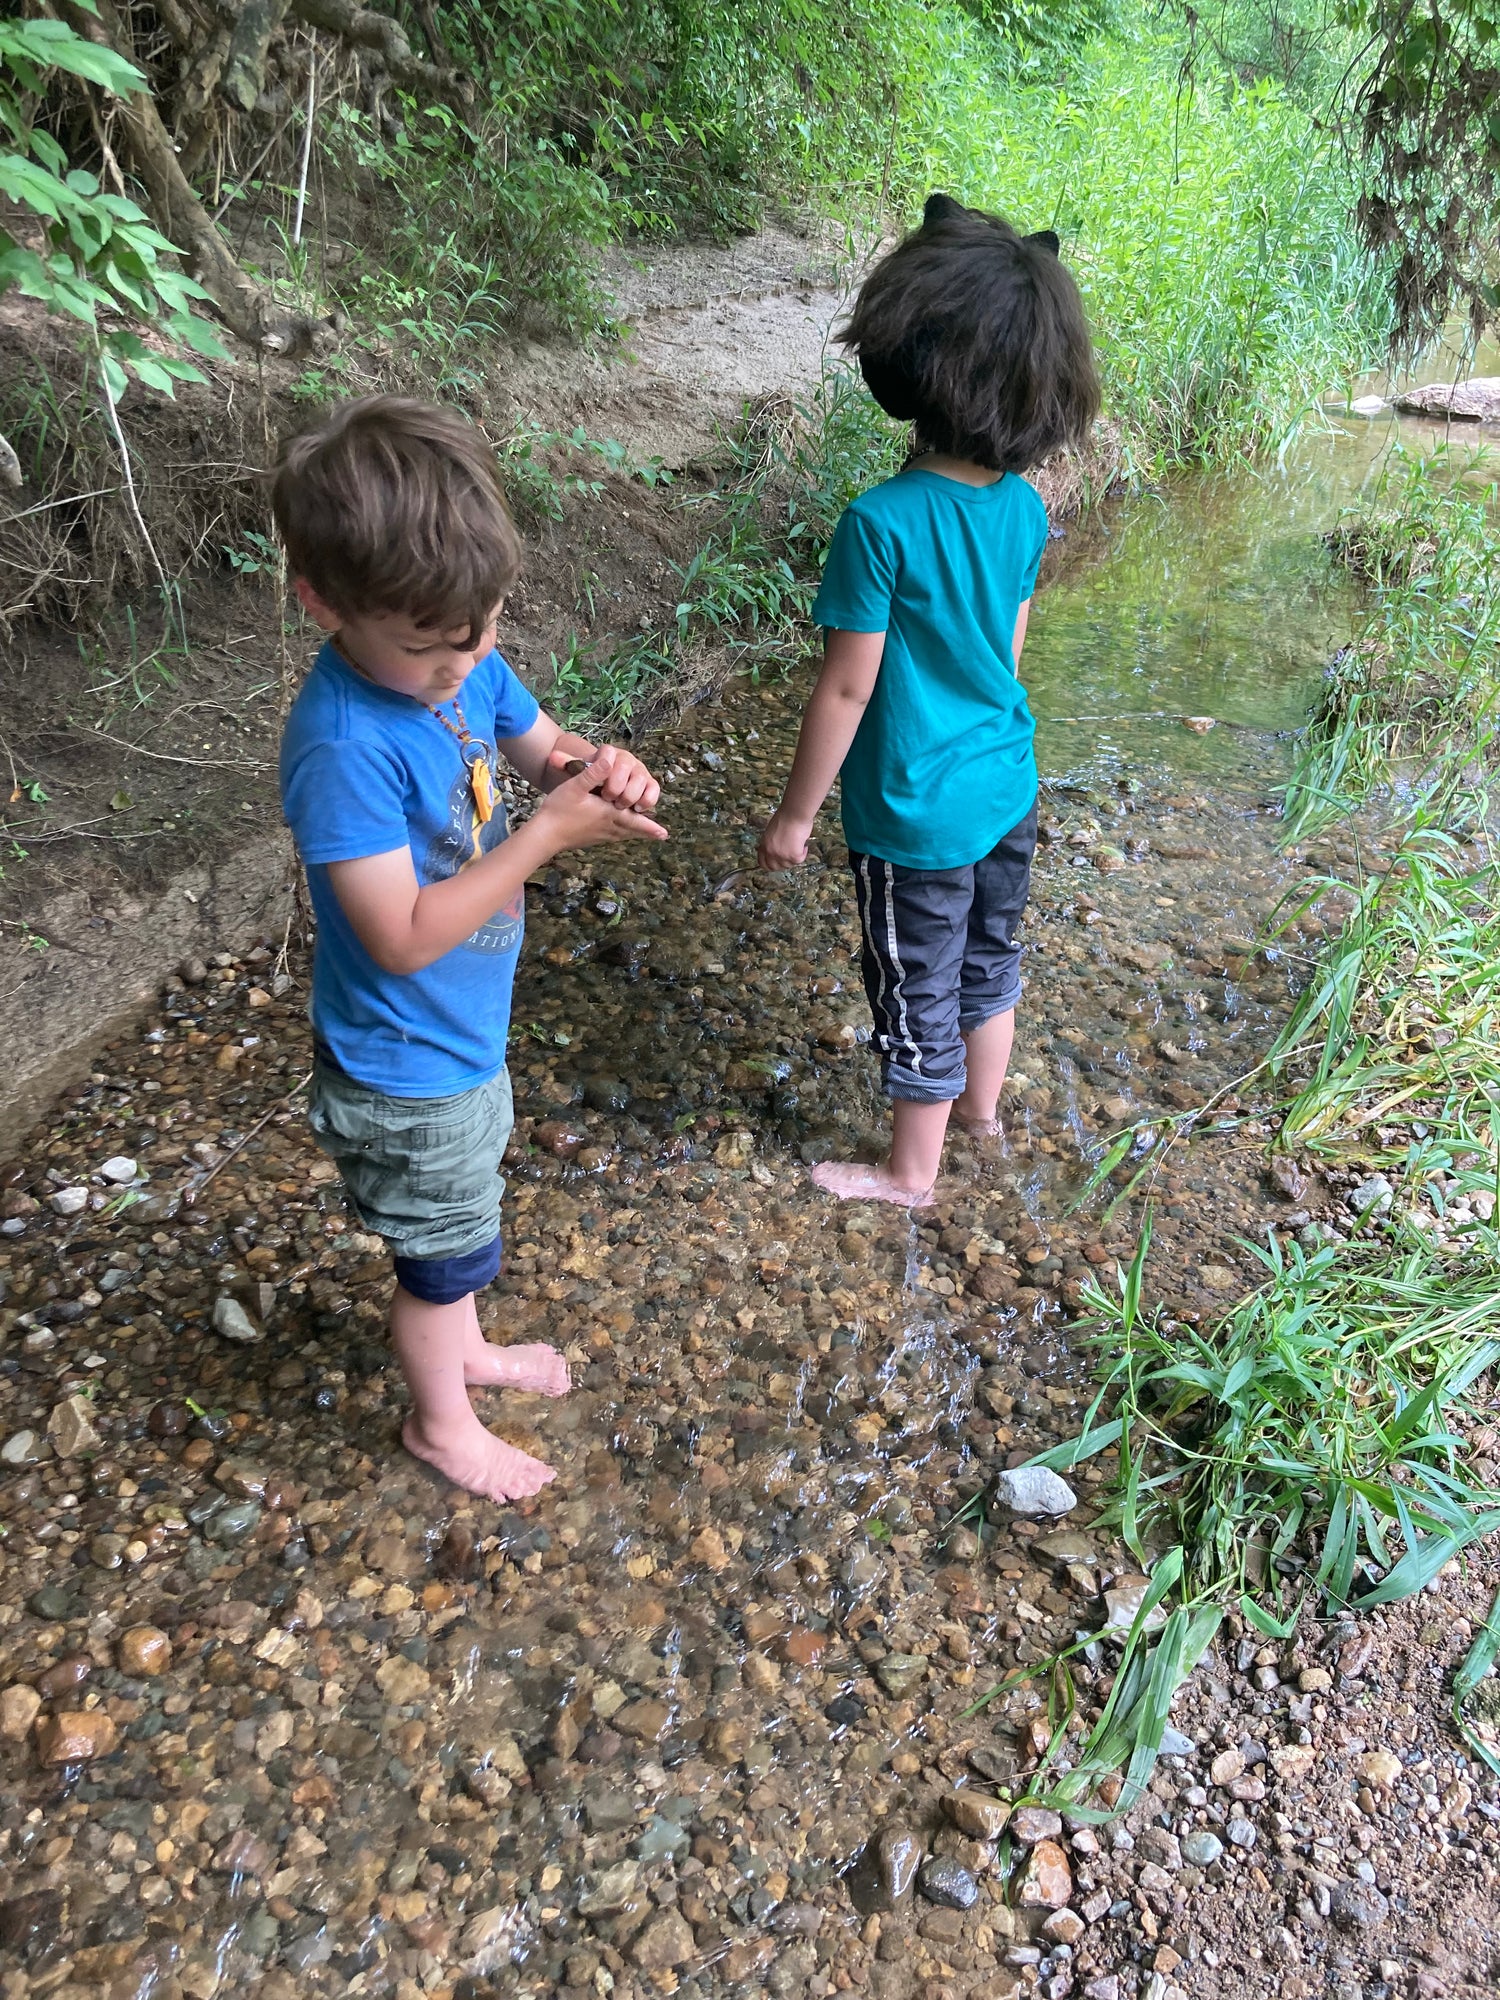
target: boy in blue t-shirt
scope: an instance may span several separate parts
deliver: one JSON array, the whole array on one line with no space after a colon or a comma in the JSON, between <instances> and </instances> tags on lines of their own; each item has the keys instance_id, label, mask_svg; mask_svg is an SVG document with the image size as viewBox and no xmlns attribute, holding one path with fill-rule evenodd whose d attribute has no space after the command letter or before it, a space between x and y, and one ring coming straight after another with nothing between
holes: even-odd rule
<instances>
[{"instance_id":1,"label":"boy in blue t-shirt","mask_svg":"<svg viewBox=\"0 0 1500 2000\"><path fill-rule=\"evenodd\" d=\"M468 1490L503 1502L536 1492L554 1470L488 1432L468 1401L471 1386L496 1386L560 1396L570 1384L564 1359L545 1343L496 1347L483 1340L473 1295L499 1273L501 1165L513 1119L505 1048L526 878L565 849L667 834L646 815L660 788L636 757L562 732L494 650L496 615L519 570L520 545L506 511L493 450L458 412L384 395L354 402L287 447L276 470L272 507L302 606L329 636L288 716L280 754L283 807L305 865L317 923L312 1002L316 1060L309 1115L318 1144L338 1163L352 1208L396 1253L391 1335L414 1405L402 1435L407 1448ZM532 817L512 831L498 787L499 757L547 794Z\"/></svg>"},{"instance_id":2,"label":"boy in blue t-shirt","mask_svg":"<svg viewBox=\"0 0 1500 2000\"><path fill-rule=\"evenodd\" d=\"M1098 389L1083 306L1050 231L1023 238L1003 220L932 195L921 226L870 273L843 334L881 408L915 427L913 455L901 473L857 498L838 523L812 616L826 631L824 666L807 710L784 799L761 835L760 865L773 871L802 865L816 815L837 777L863 935L862 969L894 1117L890 1156L878 1167L828 1162L813 1169L814 1181L836 1195L918 1205L932 1196L950 1112L973 1131L994 1132L1020 990L1018 933L1036 837L1034 727L1017 672L1048 519L1040 496L1021 475L1060 446L1086 437L1098 408Z\"/></svg>"}]
</instances>

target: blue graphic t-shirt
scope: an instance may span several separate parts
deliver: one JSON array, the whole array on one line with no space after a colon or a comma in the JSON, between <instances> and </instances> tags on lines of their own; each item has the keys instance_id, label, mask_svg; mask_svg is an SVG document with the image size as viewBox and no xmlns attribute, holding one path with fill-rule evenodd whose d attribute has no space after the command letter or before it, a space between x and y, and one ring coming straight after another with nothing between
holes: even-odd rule
<instances>
[{"instance_id":1,"label":"blue graphic t-shirt","mask_svg":"<svg viewBox=\"0 0 1500 2000\"><path fill-rule=\"evenodd\" d=\"M471 739L467 746L421 702L368 681L345 662L330 643L324 645L288 716L281 747L280 779L284 813L305 865L317 923L312 1004L314 1030L342 1069L371 1088L401 1098L448 1097L491 1080L504 1064L513 979L524 919L522 895L447 954L415 974L391 974L377 966L360 943L330 886L328 865L409 847L420 885L447 879L507 838L508 822L498 791L498 747L532 728L539 706L497 651L477 664L457 695ZM486 824L476 814L466 757L483 756L495 781L495 811ZM452 701L441 710L458 725Z\"/></svg>"}]
</instances>

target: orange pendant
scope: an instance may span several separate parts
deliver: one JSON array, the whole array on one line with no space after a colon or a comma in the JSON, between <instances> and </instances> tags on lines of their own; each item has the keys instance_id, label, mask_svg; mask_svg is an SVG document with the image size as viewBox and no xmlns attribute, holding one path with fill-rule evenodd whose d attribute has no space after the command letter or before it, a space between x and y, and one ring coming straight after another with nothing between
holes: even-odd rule
<instances>
[{"instance_id":1,"label":"orange pendant","mask_svg":"<svg viewBox=\"0 0 1500 2000\"><path fill-rule=\"evenodd\" d=\"M488 824L494 816L496 800L493 780L487 764L483 759L476 759L470 766L471 789L477 818L480 824Z\"/></svg>"}]
</instances>

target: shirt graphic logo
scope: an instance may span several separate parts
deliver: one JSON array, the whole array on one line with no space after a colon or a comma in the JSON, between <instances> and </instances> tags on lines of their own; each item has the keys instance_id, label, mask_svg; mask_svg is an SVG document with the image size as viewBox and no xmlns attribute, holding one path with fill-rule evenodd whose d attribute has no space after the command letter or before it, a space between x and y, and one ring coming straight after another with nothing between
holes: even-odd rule
<instances>
[{"instance_id":1,"label":"shirt graphic logo","mask_svg":"<svg viewBox=\"0 0 1500 2000\"><path fill-rule=\"evenodd\" d=\"M471 753L482 752L491 777L496 809L487 823L480 820L466 767L451 787L447 805L447 824L430 844L423 866L424 880L431 883L449 879L500 845L508 836L508 818L498 787L496 752L487 744L473 737L468 747ZM524 888L518 889L513 899L458 947L493 954L517 950L522 935L524 912Z\"/></svg>"}]
</instances>

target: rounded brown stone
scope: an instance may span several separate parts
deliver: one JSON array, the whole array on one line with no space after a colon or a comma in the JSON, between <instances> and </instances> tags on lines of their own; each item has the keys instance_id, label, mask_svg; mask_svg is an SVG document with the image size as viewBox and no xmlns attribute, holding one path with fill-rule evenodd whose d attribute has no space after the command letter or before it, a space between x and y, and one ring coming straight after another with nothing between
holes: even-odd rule
<instances>
[{"instance_id":1,"label":"rounded brown stone","mask_svg":"<svg viewBox=\"0 0 1500 2000\"><path fill-rule=\"evenodd\" d=\"M93 1662L88 1656L75 1653L65 1656L43 1672L37 1679L37 1689L44 1700L54 1702L72 1693L88 1679L93 1669Z\"/></svg>"},{"instance_id":2,"label":"rounded brown stone","mask_svg":"<svg viewBox=\"0 0 1500 2000\"><path fill-rule=\"evenodd\" d=\"M42 1719L37 1725L36 1736L38 1755L45 1765L64 1765L87 1762L112 1753L118 1741L118 1728L112 1718L102 1710L63 1711Z\"/></svg>"},{"instance_id":3,"label":"rounded brown stone","mask_svg":"<svg viewBox=\"0 0 1500 2000\"><path fill-rule=\"evenodd\" d=\"M117 1662L121 1672L133 1678L154 1677L167 1671L172 1663L172 1647L168 1636L158 1628L146 1624L130 1628L121 1635L117 1650Z\"/></svg>"}]
</instances>

